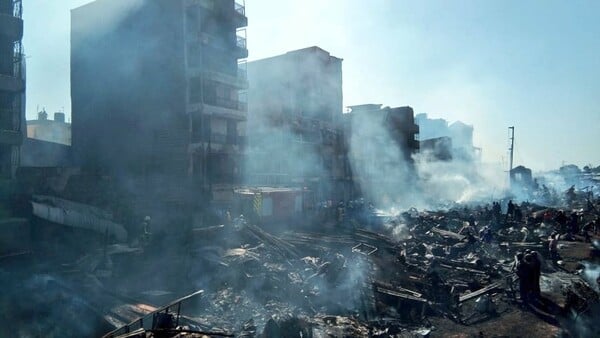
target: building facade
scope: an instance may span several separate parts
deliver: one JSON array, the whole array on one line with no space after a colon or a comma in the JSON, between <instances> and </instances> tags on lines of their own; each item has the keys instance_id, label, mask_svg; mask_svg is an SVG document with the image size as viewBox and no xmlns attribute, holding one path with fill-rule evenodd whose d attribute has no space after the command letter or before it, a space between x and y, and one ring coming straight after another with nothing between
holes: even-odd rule
<instances>
[{"instance_id":1,"label":"building facade","mask_svg":"<svg viewBox=\"0 0 600 338\"><path fill-rule=\"evenodd\" d=\"M395 202L408 190L411 183L415 177L413 155L419 152L419 126L415 124L413 108L407 106L394 108L383 107L379 104L365 104L349 107L350 111L344 115L344 131L347 156L345 161L346 174L350 199L365 198L380 205L384 205Z\"/></svg>"},{"instance_id":2,"label":"building facade","mask_svg":"<svg viewBox=\"0 0 600 338\"><path fill-rule=\"evenodd\" d=\"M14 177L15 172L19 164L19 148L22 142L23 135L21 126L24 118L24 103L25 81L21 40L23 35L22 4L20 0L0 0L0 181L9 180Z\"/></svg>"},{"instance_id":3,"label":"building facade","mask_svg":"<svg viewBox=\"0 0 600 338\"><path fill-rule=\"evenodd\" d=\"M415 116L415 119L420 128L420 139L426 145L425 149L430 150L430 145L435 144L438 139L451 138L451 150L449 159L445 154L442 157L443 160L455 159L465 161L480 160L481 149L474 147L473 135L474 131L473 126L464 123L460 121L450 123L446 120L441 118L435 119L429 118L427 114L423 113Z\"/></svg>"},{"instance_id":4,"label":"building facade","mask_svg":"<svg viewBox=\"0 0 600 338\"><path fill-rule=\"evenodd\" d=\"M58 112L54 113L54 119L52 120L48 119L47 111L43 110L38 113L38 119L34 120L27 120L27 137L30 138L48 142L57 143L65 145L71 145L71 124L66 122L64 112Z\"/></svg>"},{"instance_id":5,"label":"building facade","mask_svg":"<svg viewBox=\"0 0 600 338\"><path fill-rule=\"evenodd\" d=\"M72 138L74 161L85 170L108 173L125 184L136 199L137 208L151 211L173 206L172 210L197 210L213 203L225 203L239 181L241 156L247 109L242 96L248 85L241 60L247 57L245 34L241 29L247 25L244 6L232 0L162 0L148 1L98 0L72 11L71 54ZM119 9L120 15L98 15Z\"/></svg>"},{"instance_id":6,"label":"building facade","mask_svg":"<svg viewBox=\"0 0 600 338\"><path fill-rule=\"evenodd\" d=\"M341 119L343 110L342 79L342 59L330 55L330 53L318 47L309 47L284 54L248 63L248 75L250 87L248 94L248 122L247 133L249 145L245 169L246 184L255 185L306 187L314 191L318 199L330 199L335 194L336 186L343 177L343 172L340 159L343 140Z\"/></svg>"}]
</instances>

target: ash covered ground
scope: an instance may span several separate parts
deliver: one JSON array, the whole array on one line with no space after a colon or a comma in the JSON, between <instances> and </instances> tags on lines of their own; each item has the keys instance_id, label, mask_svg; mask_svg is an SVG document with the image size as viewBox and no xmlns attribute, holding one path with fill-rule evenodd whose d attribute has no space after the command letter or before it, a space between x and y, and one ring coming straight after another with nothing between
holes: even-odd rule
<instances>
[{"instance_id":1,"label":"ash covered ground","mask_svg":"<svg viewBox=\"0 0 600 338\"><path fill-rule=\"evenodd\" d=\"M4 316L1 336L32 337L38 336L65 337L101 336L112 331L111 338L142 327L147 337L169 336L316 337L357 337L474 336L597 337L598 295L600 245L599 200L581 192L558 202L561 206L549 207L534 203L512 203L512 208L504 200L487 204L452 204L435 211L411 209L394 214L381 211L361 201L320 210L318 221L286 230L276 225L259 226L242 217L215 226L194 228L180 235L150 234L131 244L106 243L79 254L60 250L51 255L30 254L3 258L1 278L6 290L0 298ZM199 290L203 291L170 308L169 320L158 320L154 313L164 311L161 306ZM137 321L145 317L145 326Z\"/></svg>"}]
</instances>

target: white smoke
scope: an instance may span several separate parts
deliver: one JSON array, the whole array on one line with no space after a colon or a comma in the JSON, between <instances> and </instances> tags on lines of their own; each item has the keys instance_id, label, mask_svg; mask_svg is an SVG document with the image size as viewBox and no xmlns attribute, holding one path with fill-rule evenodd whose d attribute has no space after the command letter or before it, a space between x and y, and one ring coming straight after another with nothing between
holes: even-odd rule
<instances>
[{"instance_id":1,"label":"white smoke","mask_svg":"<svg viewBox=\"0 0 600 338\"><path fill-rule=\"evenodd\" d=\"M89 16L84 20L72 21L72 29L77 32L85 35L96 34L101 34L112 29L119 24L134 12L140 9L144 4L146 0L105 0L97 2L100 4L93 2L72 10L75 12L81 9L90 10L94 12L94 16Z\"/></svg>"},{"instance_id":2,"label":"white smoke","mask_svg":"<svg viewBox=\"0 0 600 338\"><path fill-rule=\"evenodd\" d=\"M391 135L383 120L369 114L361 116L357 114L352 120L352 125L350 139L349 160L354 177L359 177L360 186L365 198L388 210L393 207L403 210L413 207L420 209L434 209L449 203L488 202L501 196L506 188L507 175L500 166L485 164L473 159L455 155L452 161L431 161L435 156L427 151L412 155L412 161L406 156L405 151Z\"/></svg>"}]
</instances>

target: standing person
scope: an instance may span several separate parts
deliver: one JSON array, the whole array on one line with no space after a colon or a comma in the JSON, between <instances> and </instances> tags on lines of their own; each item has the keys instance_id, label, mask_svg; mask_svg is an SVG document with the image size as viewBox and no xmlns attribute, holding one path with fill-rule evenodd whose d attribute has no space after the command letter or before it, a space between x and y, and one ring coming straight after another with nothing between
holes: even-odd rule
<instances>
[{"instance_id":1,"label":"standing person","mask_svg":"<svg viewBox=\"0 0 600 338\"><path fill-rule=\"evenodd\" d=\"M531 289L532 294L535 298L539 298L541 295L540 284L541 272L541 268L543 261L543 259L538 251L531 251L530 254L532 258L531 265L531 274L532 272L531 281L532 282Z\"/></svg>"},{"instance_id":2,"label":"standing person","mask_svg":"<svg viewBox=\"0 0 600 338\"><path fill-rule=\"evenodd\" d=\"M509 200L507 207L507 211L506 215L505 222L507 222L509 217L512 219L514 219L514 216L515 206L512 201L513 200Z\"/></svg>"},{"instance_id":3,"label":"standing person","mask_svg":"<svg viewBox=\"0 0 600 338\"><path fill-rule=\"evenodd\" d=\"M578 217L577 213L573 212L570 217L569 223L568 226L568 230L570 235L574 235L578 233L579 231L579 224L578 219L579 221L579 215Z\"/></svg>"},{"instance_id":4,"label":"standing person","mask_svg":"<svg viewBox=\"0 0 600 338\"><path fill-rule=\"evenodd\" d=\"M527 263L525 262L523 253L518 253L516 256L516 263L515 267L516 273L519 278L519 286L520 298L524 305L528 304L529 298L530 288L531 270Z\"/></svg>"},{"instance_id":5,"label":"standing person","mask_svg":"<svg viewBox=\"0 0 600 338\"><path fill-rule=\"evenodd\" d=\"M499 202L494 202L493 209L494 216L495 216L498 221L501 214L501 207Z\"/></svg>"},{"instance_id":6,"label":"standing person","mask_svg":"<svg viewBox=\"0 0 600 338\"><path fill-rule=\"evenodd\" d=\"M516 207L514 211L514 218L517 222L521 222L523 218L523 213L520 207Z\"/></svg>"}]
</instances>

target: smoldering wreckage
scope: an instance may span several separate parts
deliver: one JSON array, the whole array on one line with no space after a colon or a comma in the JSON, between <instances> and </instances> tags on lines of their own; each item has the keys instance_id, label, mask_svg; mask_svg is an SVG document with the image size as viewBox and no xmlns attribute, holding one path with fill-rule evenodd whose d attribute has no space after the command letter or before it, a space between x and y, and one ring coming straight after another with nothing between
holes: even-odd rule
<instances>
[{"instance_id":1,"label":"smoldering wreckage","mask_svg":"<svg viewBox=\"0 0 600 338\"><path fill-rule=\"evenodd\" d=\"M599 292L600 280L600 200L589 193L569 190L556 208L527 202L519 204L504 200L487 205L449 205L436 211L410 209L398 214L385 214L362 200L315 209L308 225L285 229L240 216L233 218L228 211L221 225L189 229L176 236L153 232L152 219L146 216L135 239L127 241L124 228L110 220L110 215L96 208L48 196L32 196L32 213L38 221L56 225L51 236L59 236L63 249L36 247L35 251L64 253L42 258L29 251L0 258L5 266L0 276L7 287L2 307L11 320L5 320L1 336L203 337L399 337L456 336L499 337L598 336L599 328L593 322L600 312ZM82 240L81 228L100 234L103 244ZM86 247L75 254L66 250L71 235ZM35 273L18 267L33 266ZM60 235L69 227L73 233Z\"/></svg>"}]
</instances>

